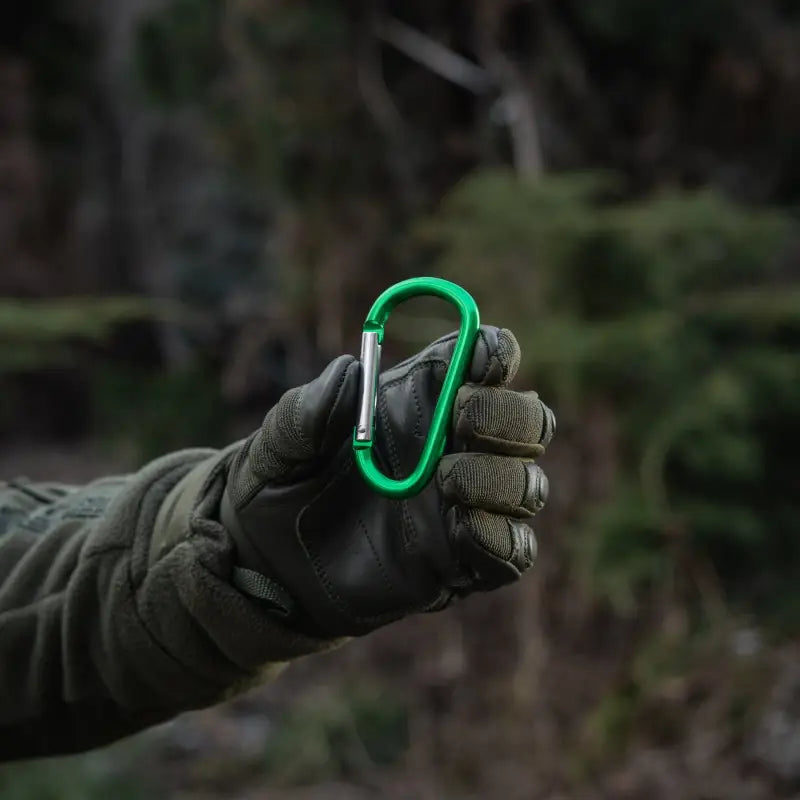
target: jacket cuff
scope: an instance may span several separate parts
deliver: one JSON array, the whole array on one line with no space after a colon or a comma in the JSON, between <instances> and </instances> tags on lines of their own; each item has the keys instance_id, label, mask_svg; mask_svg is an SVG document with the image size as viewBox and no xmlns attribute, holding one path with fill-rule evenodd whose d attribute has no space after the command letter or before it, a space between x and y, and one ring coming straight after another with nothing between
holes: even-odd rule
<instances>
[{"instance_id":1,"label":"jacket cuff","mask_svg":"<svg viewBox=\"0 0 800 800\"><path fill-rule=\"evenodd\" d=\"M205 642L240 672L239 678L228 682L227 693L263 681L265 667L274 673L270 667L308 654L329 650L343 643L343 639L320 638L295 629L273 602L252 596L243 590L237 578L236 552L233 539L220 521L220 507L224 492L228 465L237 444L198 464L185 475L167 496L158 513L150 547L148 573L155 581L171 580L184 607L199 625ZM169 615L157 615L149 627L166 646L181 640L186 621ZM182 654L183 663L196 663L199 652Z\"/></svg>"}]
</instances>

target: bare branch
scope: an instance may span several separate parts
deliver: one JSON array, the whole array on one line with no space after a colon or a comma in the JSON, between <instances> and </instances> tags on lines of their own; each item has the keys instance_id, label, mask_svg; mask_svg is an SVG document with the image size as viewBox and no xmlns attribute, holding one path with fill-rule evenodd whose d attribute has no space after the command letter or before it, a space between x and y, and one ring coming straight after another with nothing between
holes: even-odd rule
<instances>
[{"instance_id":1,"label":"bare branch","mask_svg":"<svg viewBox=\"0 0 800 800\"><path fill-rule=\"evenodd\" d=\"M511 138L514 157L514 165L519 175L525 178L538 178L542 173L544 168L537 119L532 95L522 84L521 80L515 79L506 91L504 101L507 107L506 120Z\"/></svg>"},{"instance_id":2,"label":"bare branch","mask_svg":"<svg viewBox=\"0 0 800 800\"><path fill-rule=\"evenodd\" d=\"M393 18L380 20L377 27L377 35L384 41L390 44L413 60L423 65L441 77L454 83L476 94L483 94L493 87L493 83L487 71L419 31Z\"/></svg>"},{"instance_id":3,"label":"bare branch","mask_svg":"<svg viewBox=\"0 0 800 800\"><path fill-rule=\"evenodd\" d=\"M377 45L373 45L367 37L363 37L357 64L358 86L363 100L369 112L379 127L390 140L397 140L399 132L406 130L406 126L383 80Z\"/></svg>"},{"instance_id":4,"label":"bare branch","mask_svg":"<svg viewBox=\"0 0 800 800\"><path fill-rule=\"evenodd\" d=\"M501 101L504 119L509 128L513 152L514 165L520 177L536 179L542 174L544 167L533 93L517 66L502 51L496 41L497 30L509 4L490 0L484 0L478 4L477 33L478 49L487 74L502 89L503 97Z\"/></svg>"}]
</instances>

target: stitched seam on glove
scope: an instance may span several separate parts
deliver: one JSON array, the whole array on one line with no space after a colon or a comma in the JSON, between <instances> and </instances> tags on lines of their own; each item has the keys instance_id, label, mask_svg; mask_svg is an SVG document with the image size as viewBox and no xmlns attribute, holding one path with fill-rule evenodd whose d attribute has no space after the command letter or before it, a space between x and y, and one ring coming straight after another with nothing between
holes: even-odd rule
<instances>
[{"instance_id":1,"label":"stitched seam on glove","mask_svg":"<svg viewBox=\"0 0 800 800\"><path fill-rule=\"evenodd\" d=\"M420 362L405 374L386 383L380 387L378 407L381 418L386 433L385 440L389 449L390 462L395 476L400 468L400 460L391 430L388 413L387 390L411 380L413 389L413 376L419 371L434 365L447 366L447 362L438 358L430 358ZM419 426L419 406L417 424Z\"/></svg>"},{"instance_id":2,"label":"stitched seam on glove","mask_svg":"<svg viewBox=\"0 0 800 800\"><path fill-rule=\"evenodd\" d=\"M366 526L360 518L358 524L362 531L367 541L372 552L381 574L384 579L386 585L390 591L394 591L394 586L384 565L382 560L380 558L377 550Z\"/></svg>"}]
</instances>

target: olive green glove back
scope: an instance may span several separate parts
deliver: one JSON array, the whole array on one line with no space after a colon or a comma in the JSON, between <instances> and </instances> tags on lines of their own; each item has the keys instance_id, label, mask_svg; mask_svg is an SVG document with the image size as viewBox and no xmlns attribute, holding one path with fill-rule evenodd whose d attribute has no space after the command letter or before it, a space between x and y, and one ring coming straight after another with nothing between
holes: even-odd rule
<instances>
[{"instance_id":1,"label":"olive green glove back","mask_svg":"<svg viewBox=\"0 0 800 800\"><path fill-rule=\"evenodd\" d=\"M467 381L457 396L452 434L434 480L416 497L390 501L367 487L353 462L352 445L361 365L351 356L337 357L314 382L287 392L266 417L263 424L232 457L220 515L236 544L239 567L234 577L241 589L259 597L303 631L325 636L359 635L412 613L442 609L456 597L514 582L535 562L537 544L529 520L544 505L548 491L547 477L533 461L543 453L555 430L554 416L534 392L517 392L506 388L520 365L520 349L511 331L482 325L475 347ZM458 335L452 333L380 376L377 404L375 457L383 472L395 478L410 474L417 462Z\"/></svg>"}]
</instances>

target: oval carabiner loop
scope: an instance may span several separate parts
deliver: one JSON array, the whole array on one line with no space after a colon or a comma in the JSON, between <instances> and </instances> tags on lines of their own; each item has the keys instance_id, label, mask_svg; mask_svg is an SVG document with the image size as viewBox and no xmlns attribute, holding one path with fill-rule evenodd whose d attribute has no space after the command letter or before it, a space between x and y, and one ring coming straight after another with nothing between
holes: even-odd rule
<instances>
[{"instance_id":1,"label":"oval carabiner loop","mask_svg":"<svg viewBox=\"0 0 800 800\"><path fill-rule=\"evenodd\" d=\"M420 492L430 480L444 451L450 417L456 394L465 377L472 355L480 324L478 307L471 295L457 284L438 278L421 277L403 281L390 287L379 296L370 310L363 326L361 357L362 368L360 401L353 443L356 463L365 481L378 493L394 498L410 497ZM400 303L412 297L424 295L436 296L454 304L460 310L461 320L459 335L436 406L428 435L416 467L409 476L399 479L388 478L375 465L372 449L374 434L381 346L386 322L392 310Z\"/></svg>"}]
</instances>

